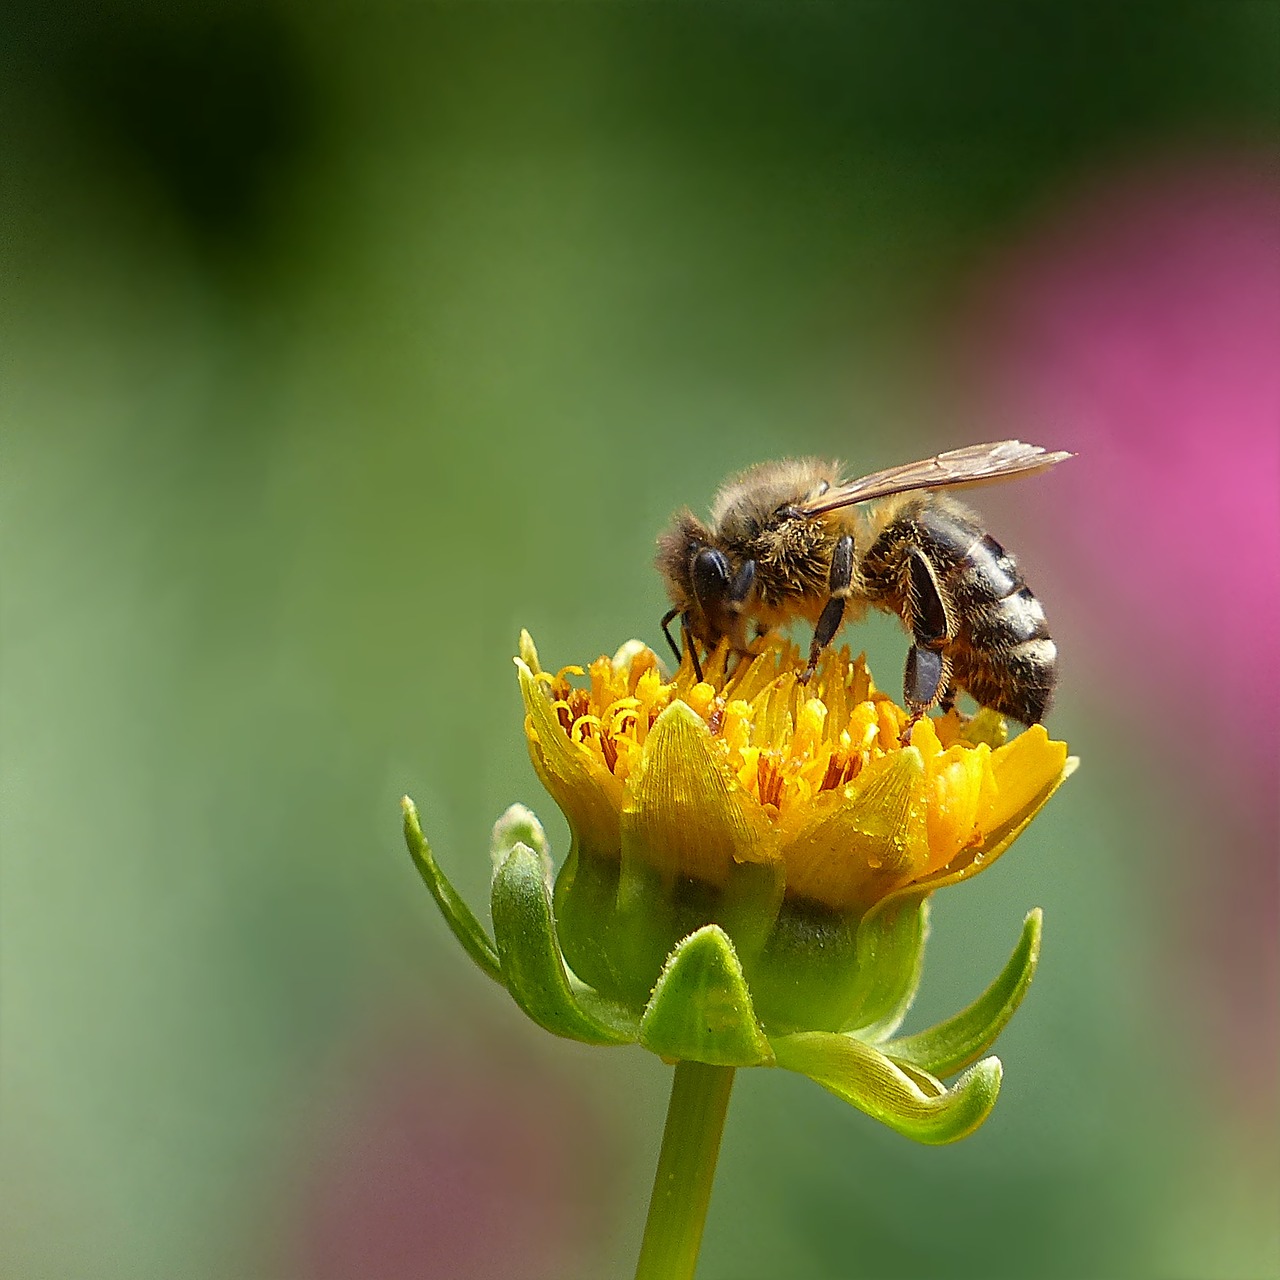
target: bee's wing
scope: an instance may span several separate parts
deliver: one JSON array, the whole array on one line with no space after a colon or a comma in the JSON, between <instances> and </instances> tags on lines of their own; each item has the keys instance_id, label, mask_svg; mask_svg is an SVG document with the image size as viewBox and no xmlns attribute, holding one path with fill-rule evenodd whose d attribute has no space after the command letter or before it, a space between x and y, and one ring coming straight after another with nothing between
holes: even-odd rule
<instances>
[{"instance_id":1,"label":"bee's wing","mask_svg":"<svg viewBox=\"0 0 1280 1280\"><path fill-rule=\"evenodd\" d=\"M799 509L806 515L818 515L840 508L906 491L950 487L1015 477L1043 470L1075 455L1062 451L1051 452L1041 447L1013 440L971 446L943 453L931 458L894 467L845 483L802 505Z\"/></svg>"}]
</instances>

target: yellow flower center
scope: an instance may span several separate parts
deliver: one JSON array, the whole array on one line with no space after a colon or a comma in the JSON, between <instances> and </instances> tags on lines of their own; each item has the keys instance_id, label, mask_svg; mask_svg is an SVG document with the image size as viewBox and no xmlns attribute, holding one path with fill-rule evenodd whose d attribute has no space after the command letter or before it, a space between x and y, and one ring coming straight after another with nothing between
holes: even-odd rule
<instances>
[{"instance_id":1,"label":"yellow flower center","mask_svg":"<svg viewBox=\"0 0 1280 1280\"><path fill-rule=\"evenodd\" d=\"M886 695L877 691L862 656L852 659L848 648L827 651L808 684L799 681L805 665L797 645L772 636L758 655L729 669L728 649L722 645L703 666L703 679L699 682L687 657L672 680L664 679L654 652L640 645L628 645L613 659L602 655L585 671L577 665L534 676L546 689L565 733L622 783L628 781L641 761L645 740L661 712L673 701L682 701L699 714L741 787L776 818L854 779L870 761L900 750L909 715ZM972 749L960 717L954 711L941 719L917 723L912 742L929 758L947 748ZM571 682L589 675L589 688Z\"/></svg>"}]
</instances>

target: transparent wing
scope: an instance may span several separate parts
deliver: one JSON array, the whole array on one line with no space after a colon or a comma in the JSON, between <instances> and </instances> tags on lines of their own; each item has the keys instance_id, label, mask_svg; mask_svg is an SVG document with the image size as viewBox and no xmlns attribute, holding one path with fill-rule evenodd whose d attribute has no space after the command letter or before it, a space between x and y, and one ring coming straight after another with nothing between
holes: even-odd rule
<instances>
[{"instance_id":1,"label":"transparent wing","mask_svg":"<svg viewBox=\"0 0 1280 1280\"><path fill-rule=\"evenodd\" d=\"M1004 479L1041 471L1075 455L1062 451L1049 452L1045 448L1013 440L971 446L943 453L931 458L894 467L842 484L799 508L805 515L816 515L870 500L912 490L944 488Z\"/></svg>"}]
</instances>

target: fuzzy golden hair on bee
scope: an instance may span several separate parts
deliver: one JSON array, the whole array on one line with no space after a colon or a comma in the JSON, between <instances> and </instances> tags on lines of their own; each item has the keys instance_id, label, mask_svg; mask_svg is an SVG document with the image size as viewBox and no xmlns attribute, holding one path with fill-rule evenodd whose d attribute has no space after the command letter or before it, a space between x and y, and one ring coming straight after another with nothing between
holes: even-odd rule
<instances>
[{"instance_id":1,"label":"fuzzy golden hair on bee","mask_svg":"<svg viewBox=\"0 0 1280 1280\"><path fill-rule=\"evenodd\" d=\"M1042 609L1010 554L983 528L980 519L944 490L1034 474L1072 456L1011 440L959 449L846 481L840 464L810 457L760 464L730 478L717 492L706 524L684 508L659 538L657 561L673 605L661 624L678 659L682 651L667 628L679 617L684 645L697 667L699 646L709 650L726 638L742 659L750 656L753 636L803 619L815 628L805 680L841 626L870 607L896 614L912 636L904 678L904 700L914 714L952 706L959 691L1025 724L1040 721L1049 706L1057 676L1057 652Z\"/></svg>"}]
</instances>

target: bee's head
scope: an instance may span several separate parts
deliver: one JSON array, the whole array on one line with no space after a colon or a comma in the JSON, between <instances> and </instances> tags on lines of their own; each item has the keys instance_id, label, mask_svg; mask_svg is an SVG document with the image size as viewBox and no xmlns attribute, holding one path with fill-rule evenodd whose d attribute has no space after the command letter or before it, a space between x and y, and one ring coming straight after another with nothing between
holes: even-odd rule
<instances>
[{"instance_id":1,"label":"bee's head","mask_svg":"<svg viewBox=\"0 0 1280 1280\"><path fill-rule=\"evenodd\" d=\"M740 627L740 606L733 601L735 583L734 566L712 532L689 511L678 512L670 526L659 539L656 563L666 582L673 606L681 613L694 637L710 648L727 634L734 634Z\"/></svg>"}]
</instances>

